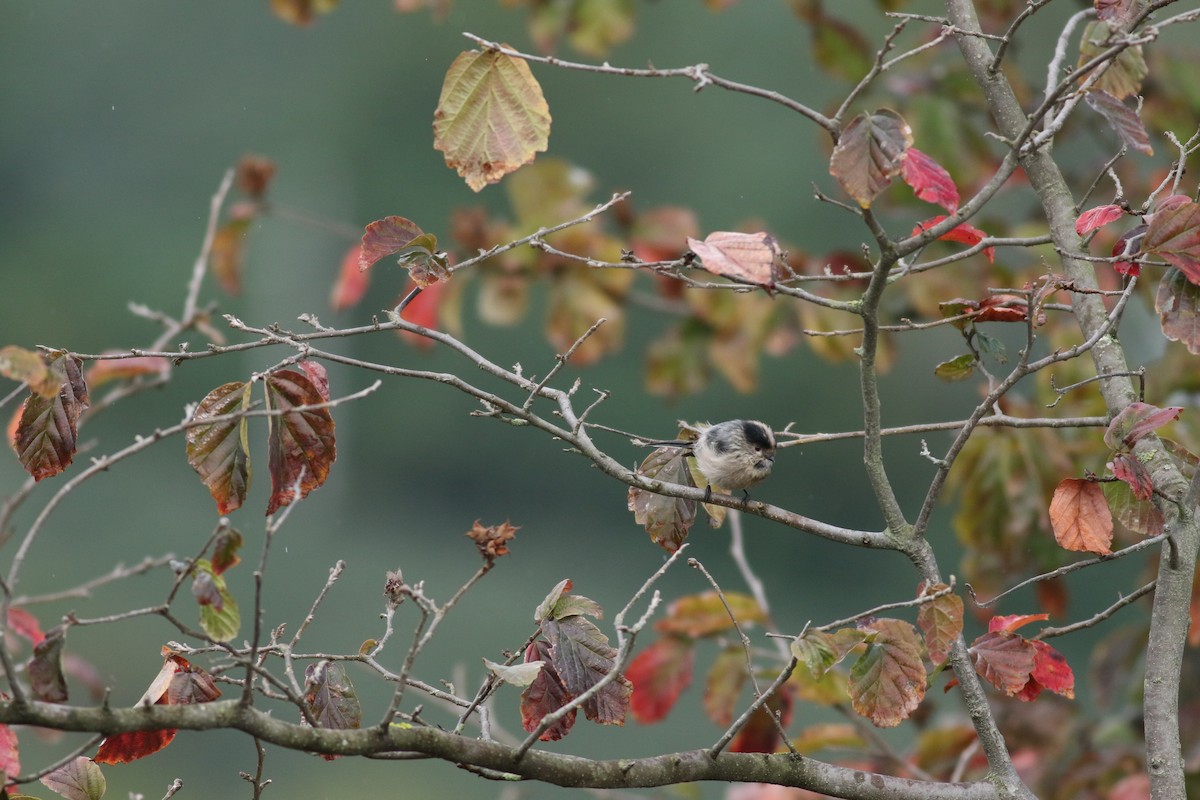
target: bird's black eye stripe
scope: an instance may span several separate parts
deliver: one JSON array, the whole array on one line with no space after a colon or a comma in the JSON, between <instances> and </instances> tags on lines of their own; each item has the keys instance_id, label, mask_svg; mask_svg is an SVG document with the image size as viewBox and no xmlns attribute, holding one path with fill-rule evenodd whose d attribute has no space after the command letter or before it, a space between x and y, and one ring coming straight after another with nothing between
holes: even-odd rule
<instances>
[{"instance_id":1,"label":"bird's black eye stripe","mask_svg":"<svg viewBox=\"0 0 1200 800\"><path fill-rule=\"evenodd\" d=\"M748 442L753 445L760 448L772 448L776 445L770 431L766 429L759 423L751 421L744 421L742 426L745 437Z\"/></svg>"}]
</instances>

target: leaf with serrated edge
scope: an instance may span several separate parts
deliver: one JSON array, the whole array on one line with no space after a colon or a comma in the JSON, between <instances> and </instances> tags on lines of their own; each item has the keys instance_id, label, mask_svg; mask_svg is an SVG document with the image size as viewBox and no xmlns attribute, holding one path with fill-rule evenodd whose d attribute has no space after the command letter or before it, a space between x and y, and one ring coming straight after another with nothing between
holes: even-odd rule
<instances>
[{"instance_id":1,"label":"leaf with serrated edge","mask_svg":"<svg viewBox=\"0 0 1200 800\"><path fill-rule=\"evenodd\" d=\"M1103 555L1110 554L1113 529L1112 516L1100 487L1096 482L1082 479L1065 479L1056 487L1049 509L1049 514L1055 537L1060 546L1067 550L1091 552Z\"/></svg>"},{"instance_id":2,"label":"leaf with serrated edge","mask_svg":"<svg viewBox=\"0 0 1200 800\"><path fill-rule=\"evenodd\" d=\"M902 169L904 154L912 142L912 130L899 114L889 109L882 109L873 114L864 112L857 117L842 131L830 160L830 172L849 195L865 209L891 182L891 178Z\"/></svg>"},{"instance_id":3,"label":"leaf with serrated edge","mask_svg":"<svg viewBox=\"0 0 1200 800\"><path fill-rule=\"evenodd\" d=\"M298 480L300 498L324 484L336 456L334 422L329 407L310 408L325 401L316 385L305 373L294 370L281 370L270 374L265 383L269 407L284 413L269 417L269 469L272 481L272 492L267 511L268 515L298 499L293 491Z\"/></svg>"},{"instance_id":4,"label":"leaf with serrated edge","mask_svg":"<svg viewBox=\"0 0 1200 800\"><path fill-rule=\"evenodd\" d=\"M861 626L875 634L864 652L850 670L850 695L855 711L871 720L877 727L894 727L906 718L920 703L924 696L926 687L926 675L922 657L920 636L910 623L899 620L879 619Z\"/></svg>"},{"instance_id":5,"label":"leaf with serrated edge","mask_svg":"<svg viewBox=\"0 0 1200 800\"><path fill-rule=\"evenodd\" d=\"M98 765L87 757L79 756L55 769L40 779L42 784L68 800L100 800L106 792L106 781Z\"/></svg>"},{"instance_id":6,"label":"leaf with serrated edge","mask_svg":"<svg viewBox=\"0 0 1200 800\"><path fill-rule=\"evenodd\" d=\"M583 616L573 615L560 620L548 619L542 621L541 628L550 643L550 660L568 691L576 697L588 690L615 667L616 650L609 646L607 637L592 623ZM588 719L599 724L623 725L632 690L630 682L623 676L617 676L596 695L583 704L583 711Z\"/></svg>"},{"instance_id":7,"label":"leaf with serrated edge","mask_svg":"<svg viewBox=\"0 0 1200 800\"><path fill-rule=\"evenodd\" d=\"M1178 341L1185 345L1189 352L1194 355L1200 354L1200 285L1193 283L1178 269L1172 268L1166 270L1160 282L1155 299L1155 310L1160 316L1160 322L1164 337L1174 341Z\"/></svg>"},{"instance_id":8,"label":"leaf with serrated edge","mask_svg":"<svg viewBox=\"0 0 1200 800\"><path fill-rule=\"evenodd\" d=\"M305 670L304 703L318 727L342 730L360 728L362 719L362 708L354 688L341 664L331 661L322 661L308 665Z\"/></svg>"},{"instance_id":9,"label":"leaf with serrated edge","mask_svg":"<svg viewBox=\"0 0 1200 800\"><path fill-rule=\"evenodd\" d=\"M247 422L245 417L235 417L218 422L191 425L185 434L185 442L188 461L208 488L217 505L218 513L228 514L242 505L250 484L251 474L247 436ZM209 392L198 405L191 419L191 423L202 423L206 420L229 415L249 409L250 387L246 382L238 381L225 384Z\"/></svg>"},{"instance_id":10,"label":"leaf with serrated edge","mask_svg":"<svg viewBox=\"0 0 1200 800\"><path fill-rule=\"evenodd\" d=\"M952 592L920 606L917 616L917 625L923 633L925 645L931 661L936 665L945 662L954 643L962 632L964 608L962 598ZM935 594L948 588L945 584L936 584L925 589L923 594Z\"/></svg>"},{"instance_id":11,"label":"leaf with serrated edge","mask_svg":"<svg viewBox=\"0 0 1200 800\"><path fill-rule=\"evenodd\" d=\"M753 596L737 592L724 592L725 604L716 592L709 591L679 598L670 605L666 617L655 624L658 631L678 633L695 638L709 636L730 630L734 627L730 617L730 611L741 626L765 622L766 614ZM725 602L730 607L726 611Z\"/></svg>"},{"instance_id":12,"label":"leaf with serrated edge","mask_svg":"<svg viewBox=\"0 0 1200 800\"><path fill-rule=\"evenodd\" d=\"M550 656L550 645L543 640L534 641L525 651L525 663L540 663L544 665L520 696L520 708L523 729L531 733L537 729L544 717L560 709L570 701L571 694L554 668ZM573 726L577 712L573 709L548 728L538 737L542 741L558 741L568 734Z\"/></svg>"},{"instance_id":13,"label":"leaf with serrated edge","mask_svg":"<svg viewBox=\"0 0 1200 800\"><path fill-rule=\"evenodd\" d=\"M57 391L46 397L35 392L31 393L22 406L13 441L14 448L23 467L38 481L59 474L69 466L77 449L78 421L89 403L87 387L81 371L82 361L60 350L47 357L48 370L63 376Z\"/></svg>"},{"instance_id":14,"label":"leaf with serrated edge","mask_svg":"<svg viewBox=\"0 0 1200 800\"><path fill-rule=\"evenodd\" d=\"M455 169L476 193L534 159L536 152L546 151L551 120L548 106L537 81L523 60L490 50L464 52L458 56L447 71L434 115L434 148L444 153L447 166Z\"/></svg>"},{"instance_id":15,"label":"leaf with serrated edge","mask_svg":"<svg viewBox=\"0 0 1200 800\"><path fill-rule=\"evenodd\" d=\"M678 549L686 539L696 515L696 501L662 495L631 485L627 494L627 507L634 514L635 522L643 526L653 541L670 552ZM686 463L687 456L681 447L662 447L653 451L638 468L638 473L657 480L688 486L694 485L691 474Z\"/></svg>"}]
</instances>

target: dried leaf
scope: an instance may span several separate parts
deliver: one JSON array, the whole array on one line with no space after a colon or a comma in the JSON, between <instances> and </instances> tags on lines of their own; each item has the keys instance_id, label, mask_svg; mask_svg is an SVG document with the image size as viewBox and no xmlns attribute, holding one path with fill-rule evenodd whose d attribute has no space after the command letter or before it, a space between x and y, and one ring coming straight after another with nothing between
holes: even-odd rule
<instances>
[{"instance_id":1,"label":"dried leaf","mask_svg":"<svg viewBox=\"0 0 1200 800\"><path fill-rule=\"evenodd\" d=\"M512 685L525 687L531 685L537 678L545 662L541 661L535 661L514 665L506 665L497 663L484 658L483 662L490 671L503 681Z\"/></svg>"},{"instance_id":2,"label":"dried leaf","mask_svg":"<svg viewBox=\"0 0 1200 800\"><path fill-rule=\"evenodd\" d=\"M447 72L434 116L435 149L443 152L448 166L456 170L477 193L487 184L497 182L507 174L532 161L536 153L546 150L550 125L549 110L540 86L523 60L490 50L464 52L457 57Z\"/></svg>"},{"instance_id":3,"label":"dried leaf","mask_svg":"<svg viewBox=\"0 0 1200 800\"><path fill-rule=\"evenodd\" d=\"M64 377L61 371L56 372L50 369L41 353L13 345L0 348L0 376L28 385L33 392L47 399L53 399L58 393Z\"/></svg>"},{"instance_id":4,"label":"dried leaf","mask_svg":"<svg viewBox=\"0 0 1200 800\"><path fill-rule=\"evenodd\" d=\"M310 408L326 401L318 387L303 371L281 370L270 374L266 381L267 406L284 413L269 418L269 469L272 481L272 493L266 514L273 514L280 508L302 498L325 482L336 456L334 424L329 407ZM299 482L299 498L293 491Z\"/></svg>"},{"instance_id":5,"label":"dried leaf","mask_svg":"<svg viewBox=\"0 0 1200 800\"><path fill-rule=\"evenodd\" d=\"M77 447L78 423L83 411L89 406L88 389L81 371L82 361L62 351L56 351L45 360L49 371L62 376L58 390L48 397L32 392L22 406L12 442L22 466L38 481L61 473L72 461Z\"/></svg>"},{"instance_id":6,"label":"dried leaf","mask_svg":"<svg viewBox=\"0 0 1200 800\"><path fill-rule=\"evenodd\" d=\"M719 231L710 233L703 242L689 237L687 241L689 248L699 256L706 271L740 281L767 287L774 287L782 260L782 252L776 239L766 232L744 233Z\"/></svg>"},{"instance_id":7,"label":"dried leaf","mask_svg":"<svg viewBox=\"0 0 1200 800\"><path fill-rule=\"evenodd\" d=\"M914 147L909 147L904 156L903 163L903 179L911 187L918 198L941 206L952 213L958 209L959 193L948 171L929 156Z\"/></svg>"},{"instance_id":8,"label":"dried leaf","mask_svg":"<svg viewBox=\"0 0 1200 800\"><path fill-rule=\"evenodd\" d=\"M1055 490L1049 510L1050 518L1056 540L1065 550L1084 551L1105 555L1110 553L1113 530L1112 516L1099 483L1082 479L1064 479Z\"/></svg>"},{"instance_id":9,"label":"dried leaf","mask_svg":"<svg viewBox=\"0 0 1200 800\"><path fill-rule=\"evenodd\" d=\"M1117 134L1122 142L1131 148L1147 155L1153 155L1153 149L1150 144L1149 137L1142 121L1138 115L1137 110L1126 105L1120 100L1104 91L1093 91L1086 94L1086 100L1089 106L1102 115Z\"/></svg>"},{"instance_id":10,"label":"dried leaf","mask_svg":"<svg viewBox=\"0 0 1200 800\"><path fill-rule=\"evenodd\" d=\"M79 756L60 766L40 779L42 784L68 800L99 800L104 796L106 789L106 781L98 765L87 757Z\"/></svg>"},{"instance_id":11,"label":"dried leaf","mask_svg":"<svg viewBox=\"0 0 1200 800\"><path fill-rule=\"evenodd\" d=\"M316 723L317 727L342 730L360 728L362 719L362 708L354 688L341 663L325 660L307 666L305 670L305 682L303 699L307 710Z\"/></svg>"},{"instance_id":12,"label":"dried leaf","mask_svg":"<svg viewBox=\"0 0 1200 800\"><path fill-rule=\"evenodd\" d=\"M635 719L642 723L656 722L664 718L677 701L680 695L691 683L694 668L695 652L691 640L680 636L664 635L640 652L629 665L625 674L633 687L630 707Z\"/></svg>"},{"instance_id":13,"label":"dried leaf","mask_svg":"<svg viewBox=\"0 0 1200 800\"><path fill-rule=\"evenodd\" d=\"M631 486L628 492L627 504L637 523L643 526L653 541L670 552L676 551L686 539L696 515L696 501L680 498L670 497ZM653 451L638 468L638 473L647 477L669 483L693 486L691 473L687 466L685 451L678 447L660 447Z\"/></svg>"},{"instance_id":14,"label":"dried leaf","mask_svg":"<svg viewBox=\"0 0 1200 800\"><path fill-rule=\"evenodd\" d=\"M188 461L208 488L217 505L218 513L228 514L242 505L250 484L251 470L247 432L248 426L246 417L234 417L222 421L194 425L186 431L185 440ZM194 424L248 410L250 403L250 384L238 381L225 384L209 392L197 407L191 419Z\"/></svg>"},{"instance_id":15,"label":"dried leaf","mask_svg":"<svg viewBox=\"0 0 1200 800\"><path fill-rule=\"evenodd\" d=\"M894 727L907 718L923 699L926 688L926 676L921 648L921 639L911 624L900 620L880 619L859 626L875 634L868 642L866 650L850 669L850 695L855 711L871 720L877 727Z\"/></svg>"},{"instance_id":16,"label":"dried leaf","mask_svg":"<svg viewBox=\"0 0 1200 800\"><path fill-rule=\"evenodd\" d=\"M42 641L34 646L33 655L27 666L27 670L32 690L37 699L50 703L65 703L68 698L67 684L63 673L62 654L65 644L66 626L58 625L48 631Z\"/></svg>"},{"instance_id":17,"label":"dried leaf","mask_svg":"<svg viewBox=\"0 0 1200 800\"><path fill-rule=\"evenodd\" d=\"M865 111L854 119L842 132L831 157L830 172L849 195L865 209L891 182L891 178L903 169L904 156L912 141L912 130L900 115L889 109L882 109L872 114Z\"/></svg>"}]
</instances>

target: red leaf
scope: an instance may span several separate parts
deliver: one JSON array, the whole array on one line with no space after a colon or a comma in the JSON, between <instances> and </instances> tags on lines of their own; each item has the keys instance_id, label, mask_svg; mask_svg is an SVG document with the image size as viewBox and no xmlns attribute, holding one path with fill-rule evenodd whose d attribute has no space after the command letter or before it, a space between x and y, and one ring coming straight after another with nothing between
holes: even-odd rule
<instances>
[{"instance_id":1,"label":"red leaf","mask_svg":"<svg viewBox=\"0 0 1200 800\"><path fill-rule=\"evenodd\" d=\"M15 776L20 774L20 765L17 736L13 730L6 725L0 724L0 774L7 776Z\"/></svg>"},{"instance_id":2,"label":"red leaf","mask_svg":"<svg viewBox=\"0 0 1200 800\"><path fill-rule=\"evenodd\" d=\"M1033 622L1044 621L1048 620L1048 614L1042 613L1041 614L1021 615L993 616L988 622L988 632L1003 632L1012 633L1024 626Z\"/></svg>"},{"instance_id":3,"label":"red leaf","mask_svg":"<svg viewBox=\"0 0 1200 800\"><path fill-rule=\"evenodd\" d=\"M1143 224L1136 226L1125 233L1114 243L1111 253L1114 257L1123 256L1132 258L1140 254L1148 225ZM1114 268L1119 274L1136 276L1140 275L1140 263L1133 261L1118 261L1113 264Z\"/></svg>"},{"instance_id":4,"label":"red leaf","mask_svg":"<svg viewBox=\"0 0 1200 800\"><path fill-rule=\"evenodd\" d=\"M266 382L269 407L285 412L269 418L269 469L272 481L272 492L267 511L268 516L324 484L336 455L333 420L328 407L303 408L325 402L319 390L306 374L293 370L281 370L271 374ZM299 497L292 491L299 480Z\"/></svg>"},{"instance_id":5,"label":"red leaf","mask_svg":"<svg viewBox=\"0 0 1200 800\"><path fill-rule=\"evenodd\" d=\"M766 287L772 287L778 278L778 272L782 259L782 251L774 237L765 232L747 233L717 231L711 233L702 241L689 237L687 241L688 245L700 258L707 272Z\"/></svg>"},{"instance_id":6,"label":"red leaf","mask_svg":"<svg viewBox=\"0 0 1200 800\"><path fill-rule=\"evenodd\" d=\"M520 707L523 728L528 732L534 732L545 716L556 711L570 701L571 695L553 667L550 655L550 645L539 639L526 649L525 662L544 661L543 666L534 680L521 694ZM540 735L540 741L557 741L568 734L575 721L576 711L572 710Z\"/></svg>"},{"instance_id":7,"label":"red leaf","mask_svg":"<svg viewBox=\"0 0 1200 800\"><path fill-rule=\"evenodd\" d=\"M1149 500L1153 493L1153 487L1151 474L1144 464L1136 457L1128 453L1120 453L1108 465L1114 476L1129 485L1135 497L1141 500Z\"/></svg>"},{"instance_id":8,"label":"red leaf","mask_svg":"<svg viewBox=\"0 0 1200 800\"><path fill-rule=\"evenodd\" d=\"M903 178L914 190L917 197L923 200L940 205L952 213L958 209L959 193L948 171L929 156L914 147L909 147L904 156Z\"/></svg>"},{"instance_id":9,"label":"red leaf","mask_svg":"<svg viewBox=\"0 0 1200 800\"><path fill-rule=\"evenodd\" d=\"M8 626L15 633L30 641L35 646L45 638L38 621L31 613L22 608L16 607L10 607L8 614Z\"/></svg>"},{"instance_id":10,"label":"red leaf","mask_svg":"<svg viewBox=\"0 0 1200 800\"><path fill-rule=\"evenodd\" d=\"M626 676L635 687L631 699L631 710L635 719L642 723L656 722L664 718L677 701L681 693L691 683L694 665L694 649L690 640L677 636L663 636L640 653L627 667Z\"/></svg>"},{"instance_id":11,"label":"red leaf","mask_svg":"<svg viewBox=\"0 0 1200 800\"><path fill-rule=\"evenodd\" d=\"M432 330L438 330L440 307L447 288L447 283L440 282L427 285L405 308L401 313L401 318L413 324ZM425 350L431 349L436 343L433 339L408 331L399 331L400 337L420 349ZM405 296L415 288L416 284L410 281L405 291Z\"/></svg>"},{"instance_id":12,"label":"red leaf","mask_svg":"<svg viewBox=\"0 0 1200 800\"><path fill-rule=\"evenodd\" d=\"M1028 683L1035 665L1036 652L1030 643L1021 636L1005 631L990 631L974 640L969 651L977 673L986 680L1010 696L1019 694Z\"/></svg>"},{"instance_id":13,"label":"red leaf","mask_svg":"<svg viewBox=\"0 0 1200 800\"><path fill-rule=\"evenodd\" d=\"M1192 283L1200 283L1200 204L1188 202L1163 208L1160 204L1153 214L1148 216L1148 229L1142 244L1144 251L1158 255L1183 272Z\"/></svg>"},{"instance_id":14,"label":"red leaf","mask_svg":"<svg viewBox=\"0 0 1200 800\"><path fill-rule=\"evenodd\" d=\"M142 731L123 733L108 737L101 744L93 761L102 764L114 764L127 763L155 753L169 745L177 733L176 729L164 729L155 731Z\"/></svg>"},{"instance_id":15,"label":"red leaf","mask_svg":"<svg viewBox=\"0 0 1200 800\"><path fill-rule=\"evenodd\" d=\"M219 534L213 547L212 570L214 574L219 576L225 571L237 565L241 560L237 553L243 543L243 538L239 531L231 528L227 528Z\"/></svg>"},{"instance_id":16,"label":"red leaf","mask_svg":"<svg viewBox=\"0 0 1200 800\"><path fill-rule=\"evenodd\" d=\"M107 359L98 361L86 371L86 383L93 389L113 380L128 379L149 375L163 378L170 372L171 364L166 358L155 356L142 356L120 359Z\"/></svg>"},{"instance_id":17,"label":"red leaf","mask_svg":"<svg viewBox=\"0 0 1200 800\"><path fill-rule=\"evenodd\" d=\"M543 619L539 624L550 644L550 663L571 695L577 697L596 684L616 667L616 650L609 645L607 637L589 620L580 613L573 613L561 616L564 612L556 607L555 617ZM585 715L590 721L606 725L623 725L632 690L630 682L623 675L619 675L582 706Z\"/></svg>"},{"instance_id":18,"label":"red leaf","mask_svg":"<svg viewBox=\"0 0 1200 800\"><path fill-rule=\"evenodd\" d=\"M1142 402L1133 402L1120 411L1110 423L1103 438L1107 445L1115 450L1132 447L1140 440L1158 428L1177 419L1183 411L1182 407L1173 407L1161 408Z\"/></svg>"},{"instance_id":19,"label":"red leaf","mask_svg":"<svg viewBox=\"0 0 1200 800\"><path fill-rule=\"evenodd\" d=\"M955 640L962 632L964 608L962 600L957 594L949 593L920 606L917 617L917 624L923 634L927 652L931 661L935 664L941 664L946 660ZM921 595L929 595L948 589L948 585L939 584L926 588L922 587Z\"/></svg>"},{"instance_id":20,"label":"red leaf","mask_svg":"<svg viewBox=\"0 0 1200 800\"><path fill-rule=\"evenodd\" d=\"M1076 221L1076 233L1081 236L1091 231L1101 227L1124 216L1124 211L1119 205L1105 205L1088 210L1079 216Z\"/></svg>"},{"instance_id":21,"label":"red leaf","mask_svg":"<svg viewBox=\"0 0 1200 800\"><path fill-rule=\"evenodd\" d=\"M1193 355L1200 354L1200 286L1190 282L1179 270L1172 268L1165 272L1160 282L1155 299L1155 310L1160 316L1160 321L1163 333L1168 339L1183 343Z\"/></svg>"},{"instance_id":22,"label":"red leaf","mask_svg":"<svg viewBox=\"0 0 1200 800\"><path fill-rule=\"evenodd\" d=\"M988 236L985 232L963 222L938 238L942 240L958 242L972 246L978 244ZM913 229L912 235L917 235L931 228L946 219L946 215L940 215L921 222ZM987 247L983 251L989 262L994 262L994 247Z\"/></svg>"},{"instance_id":23,"label":"red leaf","mask_svg":"<svg viewBox=\"0 0 1200 800\"><path fill-rule=\"evenodd\" d=\"M781 742L779 730L771 715L778 714L779 724L786 729L792 714L793 703L792 690L790 684L785 684L753 713L728 746L729 752L742 753L775 753Z\"/></svg>"},{"instance_id":24,"label":"red leaf","mask_svg":"<svg viewBox=\"0 0 1200 800\"><path fill-rule=\"evenodd\" d=\"M1049 513L1056 540L1065 550L1092 552L1103 555L1109 554L1113 531L1112 515L1098 483L1082 479L1064 479L1056 488L1050 506Z\"/></svg>"},{"instance_id":25,"label":"red leaf","mask_svg":"<svg viewBox=\"0 0 1200 800\"><path fill-rule=\"evenodd\" d=\"M359 265L359 270L365 270L384 257L400 252L412 241L424 233L420 227L410 220L400 216L389 216L366 225L362 238Z\"/></svg>"},{"instance_id":26,"label":"red leaf","mask_svg":"<svg viewBox=\"0 0 1200 800\"><path fill-rule=\"evenodd\" d=\"M1055 692L1069 699L1074 699L1074 675L1065 657L1051 646L1042 641L1031 642L1035 649L1035 663L1030 682L1036 681L1040 688Z\"/></svg>"},{"instance_id":27,"label":"red leaf","mask_svg":"<svg viewBox=\"0 0 1200 800\"><path fill-rule=\"evenodd\" d=\"M313 360L306 359L296 363L312 383L318 394L324 402L330 402L330 396L327 371L322 363Z\"/></svg>"},{"instance_id":28,"label":"red leaf","mask_svg":"<svg viewBox=\"0 0 1200 800\"><path fill-rule=\"evenodd\" d=\"M369 274L360 269L360 264L362 257L362 247L360 243L350 247L342 259L337 278L333 286L330 300L332 308L336 311L347 309L359 303L365 294L369 285Z\"/></svg>"}]
</instances>

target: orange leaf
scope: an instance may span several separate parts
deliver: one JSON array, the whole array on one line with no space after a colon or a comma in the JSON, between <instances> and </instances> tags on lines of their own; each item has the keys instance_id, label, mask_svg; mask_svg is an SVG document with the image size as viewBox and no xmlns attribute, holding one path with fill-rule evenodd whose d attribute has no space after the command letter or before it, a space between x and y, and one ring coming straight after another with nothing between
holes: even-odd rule
<instances>
[{"instance_id":1,"label":"orange leaf","mask_svg":"<svg viewBox=\"0 0 1200 800\"><path fill-rule=\"evenodd\" d=\"M1110 545L1113 533L1113 519L1102 490L1098 483L1082 479L1064 479L1056 488L1050 506L1049 513L1056 540L1065 550L1093 552L1102 555L1111 553Z\"/></svg>"}]
</instances>

